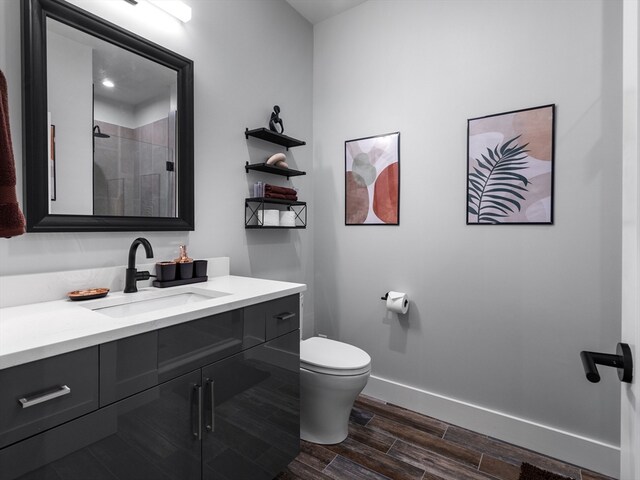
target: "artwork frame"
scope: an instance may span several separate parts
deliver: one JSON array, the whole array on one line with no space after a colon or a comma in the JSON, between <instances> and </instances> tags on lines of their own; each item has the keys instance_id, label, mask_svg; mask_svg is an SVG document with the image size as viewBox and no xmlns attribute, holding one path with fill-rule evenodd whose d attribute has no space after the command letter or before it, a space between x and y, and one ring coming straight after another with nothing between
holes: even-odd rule
<instances>
[{"instance_id":1,"label":"artwork frame","mask_svg":"<svg viewBox=\"0 0 640 480\"><path fill-rule=\"evenodd\" d=\"M383 225L398 226L400 222L400 132L394 132L359 138L345 141L345 225Z\"/></svg>"},{"instance_id":2,"label":"artwork frame","mask_svg":"<svg viewBox=\"0 0 640 480\"><path fill-rule=\"evenodd\" d=\"M467 126L467 174L466 225L552 225L554 221L555 120L555 103L468 119Z\"/></svg>"}]
</instances>

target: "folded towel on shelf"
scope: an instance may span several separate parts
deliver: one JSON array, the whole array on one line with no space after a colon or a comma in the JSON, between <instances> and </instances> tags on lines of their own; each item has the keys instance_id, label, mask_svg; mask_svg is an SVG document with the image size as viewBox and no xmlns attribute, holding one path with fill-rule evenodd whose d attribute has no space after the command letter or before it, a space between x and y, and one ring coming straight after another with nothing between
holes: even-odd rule
<instances>
[{"instance_id":1,"label":"folded towel on shelf","mask_svg":"<svg viewBox=\"0 0 640 480\"><path fill-rule=\"evenodd\" d=\"M268 184L266 184L265 187L265 193L270 193L268 192L286 195L297 195L297 191L295 189L284 187L276 186Z\"/></svg>"},{"instance_id":2,"label":"folded towel on shelf","mask_svg":"<svg viewBox=\"0 0 640 480\"><path fill-rule=\"evenodd\" d=\"M280 199L295 201L297 201L297 195L289 195L277 193L267 192L264 196L265 198Z\"/></svg>"},{"instance_id":3,"label":"folded towel on shelf","mask_svg":"<svg viewBox=\"0 0 640 480\"><path fill-rule=\"evenodd\" d=\"M16 175L14 158L11 138L8 107L8 95L7 82L3 72L0 69L0 237L11 237L23 234L25 231L25 220L18 204L16 190Z\"/></svg>"}]
</instances>

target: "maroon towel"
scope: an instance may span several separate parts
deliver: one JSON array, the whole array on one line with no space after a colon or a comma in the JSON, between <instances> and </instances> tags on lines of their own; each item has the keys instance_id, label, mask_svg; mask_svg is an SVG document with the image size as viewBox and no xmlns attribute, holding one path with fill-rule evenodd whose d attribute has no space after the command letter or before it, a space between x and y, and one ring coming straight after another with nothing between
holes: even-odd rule
<instances>
[{"instance_id":1,"label":"maroon towel","mask_svg":"<svg viewBox=\"0 0 640 480\"><path fill-rule=\"evenodd\" d=\"M0 237L5 237L7 238L25 233L25 219L18 205L16 190L16 176L9 121L7 83L3 72L0 69Z\"/></svg>"},{"instance_id":2,"label":"maroon towel","mask_svg":"<svg viewBox=\"0 0 640 480\"><path fill-rule=\"evenodd\" d=\"M281 199L288 200L297 201L297 195L289 195L276 193L268 192L266 193L265 194L265 198Z\"/></svg>"},{"instance_id":3,"label":"maroon towel","mask_svg":"<svg viewBox=\"0 0 640 480\"><path fill-rule=\"evenodd\" d=\"M275 185L266 184L265 187L265 193L270 193L268 192L284 195L292 195L297 196L297 191L293 189L285 187L273 186Z\"/></svg>"}]
</instances>

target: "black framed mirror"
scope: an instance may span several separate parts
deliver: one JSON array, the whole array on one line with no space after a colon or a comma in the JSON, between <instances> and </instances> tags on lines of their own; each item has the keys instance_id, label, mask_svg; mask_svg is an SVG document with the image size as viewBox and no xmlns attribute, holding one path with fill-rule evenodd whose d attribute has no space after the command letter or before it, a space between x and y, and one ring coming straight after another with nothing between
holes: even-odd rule
<instances>
[{"instance_id":1,"label":"black framed mirror","mask_svg":"<svg viewBox=\"0 0 640 480\"><path fill-rule=\"evenodd\" d=\"M131 231L194 231L193 65L192 61L61 0L22 0L23 152L24 176L24 204L28 232ZM117 67L115 87L104 87L112 77L111 69Z\"/></svg>"}]
</instances>

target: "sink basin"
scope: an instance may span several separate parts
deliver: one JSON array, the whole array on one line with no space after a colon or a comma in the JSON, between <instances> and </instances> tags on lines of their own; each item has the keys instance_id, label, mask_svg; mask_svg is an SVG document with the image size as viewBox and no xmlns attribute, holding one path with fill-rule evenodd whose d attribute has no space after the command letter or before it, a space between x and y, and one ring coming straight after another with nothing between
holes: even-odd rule
<instances>
[{"instance_id":1,"label":"sink basin","mask_svg":"<svg viewBox=\"0 0 640 480\"><path fill-rule=\"evenodd\" d=\"M187 305L228 295L229 293L217 291L201 289L194 289L186 291L148 292L132 294L126 294L132 297L98 300L84 307L99 313L114 318L121 318L179 306Z\"/></svg>"}]
</instances>

